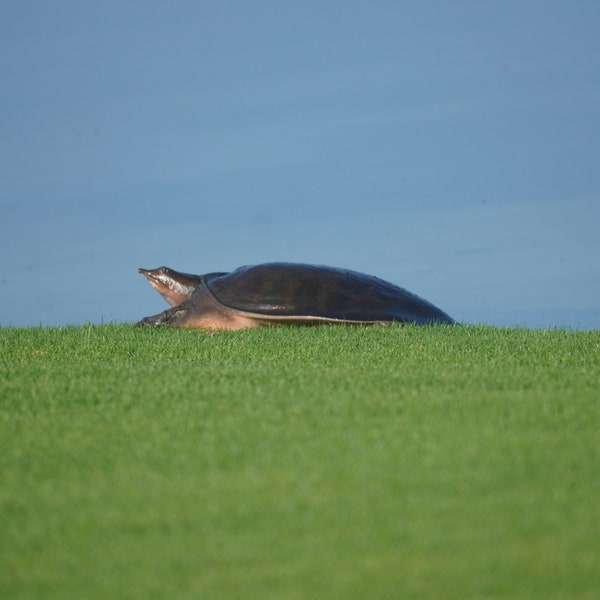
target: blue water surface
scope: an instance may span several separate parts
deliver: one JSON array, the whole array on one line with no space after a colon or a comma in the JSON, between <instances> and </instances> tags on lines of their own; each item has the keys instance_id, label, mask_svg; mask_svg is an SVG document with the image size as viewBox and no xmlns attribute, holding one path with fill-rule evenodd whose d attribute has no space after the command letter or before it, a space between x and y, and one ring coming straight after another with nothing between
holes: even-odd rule
<instances>
[{"instance_id":1,"label":"blue water surface","mask_svg":"<svg viewBox=\"0 0 600 600\"><path fill-rule=\"evenodd\" d=\"M60 2L11 4L2 8L0 126L0 325L30 326L133 321L167 307L136 269L164 265L192 273L229 270L245 264L284 260L346 267L382 277L423 296L462 322L531 327L600 328L600 35L600 5L596 2L330 2Z\"/></svg>"}]
</instances>

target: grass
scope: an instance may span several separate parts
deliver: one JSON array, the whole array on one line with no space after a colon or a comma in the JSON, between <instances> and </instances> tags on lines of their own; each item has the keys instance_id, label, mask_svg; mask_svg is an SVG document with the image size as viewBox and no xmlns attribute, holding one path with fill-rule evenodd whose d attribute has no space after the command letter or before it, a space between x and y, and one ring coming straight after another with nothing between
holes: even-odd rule
<instances>
[{"instance_id":1,"label":"grass","mask_svg":"<svg viewBox=\"0 0 600 600\"><path fill-rule=\"evenodd\" d=\"M198 331L132 328L129 324L41 329L0 329L0 590L5 598L341 598L597 598L600 591L600 332L544 331L482 327L357 327L277 328L206 335Z\"/></svg>"}]
</instances>

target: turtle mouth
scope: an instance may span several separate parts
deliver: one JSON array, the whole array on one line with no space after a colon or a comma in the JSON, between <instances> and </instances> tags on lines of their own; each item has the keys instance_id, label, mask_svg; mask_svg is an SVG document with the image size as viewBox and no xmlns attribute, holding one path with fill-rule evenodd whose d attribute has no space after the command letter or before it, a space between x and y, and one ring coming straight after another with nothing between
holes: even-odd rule
<instances>
[{"instance_id":1,"label":"turtle mouth","mask_svg":"<svg viewBox=\"0 0 600 600\"><path fill-rule=\"evenodd\" d=\"M169 285L160 276L160 269L156 269L152 270L142 268L138 268L138 273L143 274L154 288L161 293L169 289Z\"/></svg>"},{"instance_id":2,"label":"turtle mouth","mask_svg":"<svg viewBox=\"0 0 600 600\"><path fill-rule=\"evenodd\" d=\"M158 281L160 280L157 274L156 273L156 269L152 270L143 268L138 268L138 273L142 274L147 278L150 280L154 281Z\"/></svg>"}]
</instances>

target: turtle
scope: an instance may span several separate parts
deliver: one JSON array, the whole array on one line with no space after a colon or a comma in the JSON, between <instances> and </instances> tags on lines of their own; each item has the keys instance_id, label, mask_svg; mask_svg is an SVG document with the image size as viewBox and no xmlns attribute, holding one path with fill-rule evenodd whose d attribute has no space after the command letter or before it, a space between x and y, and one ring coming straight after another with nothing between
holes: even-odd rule
<instances>
[{"instance_id":1,"label":"turtle","mask_svg":"<svg viewBox=\"0 0 600 600\"><path fill-rule=\"evenodd\" d=\"M256 327L289 324L315 325L327 323L366 324L413 323L418 325L437 324L455 324L454 319L426 300L402 288L374 276L346 269L316 265L279 262L240 267L232 272L216 272L200 275L181 273L164 266L156 269L137 269L173 308L159 314L143 318L137 325L150 327L164 325L191 328L236 330Z\"/></svg>"}]
</instances>

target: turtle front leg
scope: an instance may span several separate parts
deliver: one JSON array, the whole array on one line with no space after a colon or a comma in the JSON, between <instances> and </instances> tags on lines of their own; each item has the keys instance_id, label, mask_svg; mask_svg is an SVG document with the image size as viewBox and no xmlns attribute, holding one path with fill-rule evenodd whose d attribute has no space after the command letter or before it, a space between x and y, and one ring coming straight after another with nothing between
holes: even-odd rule
<instances>
[{"instance_id":1,"label":"turtle front leg","mask_svg":"<svg viewBox=\"0 0 600 600\"><path fill-rule=\"evenodd\" d=\"M135 326L150 327L154 327L167 324L178 325L181 319L187 312L187 311L175 306L174 308L166 310L156 315L146 317L139 321Z\"/></svg>"}]
</instances>

